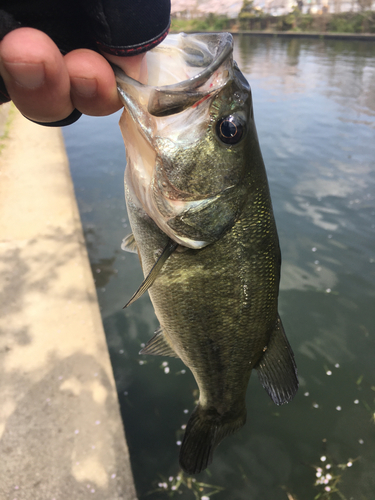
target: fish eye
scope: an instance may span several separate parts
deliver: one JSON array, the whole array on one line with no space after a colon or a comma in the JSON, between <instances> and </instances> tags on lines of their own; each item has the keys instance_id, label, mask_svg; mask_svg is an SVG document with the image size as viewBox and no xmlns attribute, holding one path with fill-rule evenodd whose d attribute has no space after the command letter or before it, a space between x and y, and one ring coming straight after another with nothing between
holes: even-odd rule
<instances>
[{"instance_id":1,"label":"fish eye","mask_svg":"<svg viewBox=\"0 0 375 500\"><path fill-rule=\"evenodd\" d=\"M237 116L233 115L229 115L229 116L222 118L217 122L216 127L216 131L218 136L220 140L226 144L237 144L241 139L243 135L245 128L242 121Z\"/></svg>"}]
</instances>

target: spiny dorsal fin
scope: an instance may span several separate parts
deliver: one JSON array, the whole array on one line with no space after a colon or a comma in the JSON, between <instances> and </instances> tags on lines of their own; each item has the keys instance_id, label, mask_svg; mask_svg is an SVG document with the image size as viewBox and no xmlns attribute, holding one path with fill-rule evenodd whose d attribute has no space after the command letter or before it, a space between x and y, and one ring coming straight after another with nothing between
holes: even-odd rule
<instances>
[{"instance_id":1,"label":"spiny dorsal fin","mask_svg":"<svg viewBox=\"0 0 375 500\"><path fill-rule=\"evenodd\" d=\"M122 240L121 249L127 252L136 254L138 253L137 244L135 240L134 235L131 233Z\"/></svg>"},{"instance_id":2,"label":"spiny dorsal fin","mask_svg":"<svg viewBox=\"0 0 375 500\"><path fill-rule=\"evenodd\" d=\"M162 328L159 328L155 333L155 334L142 349L139 353L140 354L159 355L164 356L175 357L179 357L165 339Z\"/></svg>"},{"instance_id":3,"label":"spiny dorsal fin","mask_svg":"<svg viewBox=\"0 0 375 500\"><path fill-rule=\"evenodd\" d=\"M154 282L166 261L176 248L179 244L173 241L174 240L169 239L166 246L146 277L138 289L133 295L126 305L123 307L124 309L130 305L138 299L143 293L149 289Z\"/></svg>"},{"instance_id":4,"label":"spiny dorsal fin","mask_svg":"<svg viewBox=\"0 0 375 500\"><path fill-rule=\"evenodd\" d=\"M260 361L256 367L259 380L275 404L279 405L291 401L295 395L298 389L298 385L297 370L293 352L285 334L280 317L279 316L275 328L271 335L268 345Z\"/></svg>"}]
</instances>

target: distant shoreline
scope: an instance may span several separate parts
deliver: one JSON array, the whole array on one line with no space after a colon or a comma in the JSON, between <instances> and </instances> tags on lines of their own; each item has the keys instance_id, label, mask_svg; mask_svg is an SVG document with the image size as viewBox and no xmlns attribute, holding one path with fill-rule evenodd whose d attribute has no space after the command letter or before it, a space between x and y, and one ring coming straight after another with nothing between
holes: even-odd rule
<instances>
[{"instance_id":1,"label":"distant shoreline","mask_svg":"<svg viewBox=\"0 0 375 500\"><path fill-rule=\"evenodd\" d=\"M222 30L224 31L228 31L235 35L261 36L272 37L306 38L325 39L348 39L352 40L375 41L375 34L369 33L347 33L325 32L305 32L283 31L252 31L238 30L240 31ZM185 33L194 33L203 32L207 33L218 32L213 30L197 31L195 30L191 31L186 30ZM170 33L175 34L179 32L175 30L171 30Z\"/></svg>"}]
</instances>

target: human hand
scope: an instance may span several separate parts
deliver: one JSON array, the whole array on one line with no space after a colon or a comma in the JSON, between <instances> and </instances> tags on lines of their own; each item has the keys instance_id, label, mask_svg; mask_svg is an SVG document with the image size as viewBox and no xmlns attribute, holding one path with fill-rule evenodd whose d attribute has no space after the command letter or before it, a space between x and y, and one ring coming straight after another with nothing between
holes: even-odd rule
<instances>
[{"instance_id":1,"label":"human hand","mask_svg":"<svg viewBox=\"0 0 375 500\"><path fill-rule=\"evenodd\" d=\"M76 49L63 56L54 42L44 33L32 28L19 28L7 34L0 43L0 72L10 97L23 115L37 122L52 122L64 119L70 115L75 108L86 115L99 116L111 114L122 107L118 94L113 70L108 60L121 67L125 73L135 79L145 83L147 79L147 70L145 53L130 57L123 57L106 54L106 59L97 52L87 49Z\"/></svg>"},{"instance_id":2,"label":"human hand","mask_svg":"<svg viewBox=\"0 0 375 500\"><path fill-rule=\"evenodd\" d=\"M122 106L118 98L114 74L108 60L115 64L131 77L145 83L147 79L147 71L145 53L163 40L168 33L170 18L170 0L83 0L75 0L71 2L64 0L2 0L0 8L0 104L11 99L24 115L34 121L55 126L73 123L83 113L96 116L111 114Z\"/></svg>"}]
</instances>

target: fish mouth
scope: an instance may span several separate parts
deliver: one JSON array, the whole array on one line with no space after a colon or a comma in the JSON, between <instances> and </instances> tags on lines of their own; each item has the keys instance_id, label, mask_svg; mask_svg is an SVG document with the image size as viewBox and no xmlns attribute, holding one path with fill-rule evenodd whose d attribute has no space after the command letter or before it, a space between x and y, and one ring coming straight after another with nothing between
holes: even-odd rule
<instances>
[{"instance_id":1,"label":"fish mouth","mask_svg":"<svg viewBox=\"0 0 375 500\"><path fill-rule=\"evenodd\" d=\"M162 160L165 156L165 151L182 144L185 149L201 141L210 125L210 102L233 76L233 37L228 33L187 35L183 33L178 35L169 35L162 44L146 54L150 78L146 86L127 76L121 69L114 67L120 98L125 108L120 124L126 146L127 164L125 179L131 196L164 233L181 245L194 249L199 249L213 242L233 220L233 211L228 215L220 208L220 204L227 208L232 202L234 186L225 185L221 192L189 193L177 188L169 179ZM213 220L220 225L216 229L209 221L210 210L214 213Z\"/></svg>"},{"instance_id":2,"label":"fish mouth","mask_svg":"<svg viewBox=\"0 0 375 500\"><path fill-rule=\"evenodd\" d=\"M183 48L186 62L193 68L205 67L202 71L186 80L175 84L163 86L159 88L154 88L151 92L148 105L148 110L151 115L156 116L166 116L177 113L204 100L215 91L223 86L223 82L219 81L215 82L211 82L207 90L207 82L230 56L233 50L233 39L230 33L225 33L221 36L206 34L197 35L192 39L185 34L181 34L181 44Z\"/></svg>"},{"instance_id":3,"label":"fish mouth","mask_svg":"<svg viewBox=\"0 0 375 500\"><path fill-rule=\"evenodd\" d=\"M129 87L136 89L141 101L146 104L148 113L153 116L160 117L178 113L206 98L224 85L228 78L228 72L222 71L222 75L216 75L215 81L211 81L213 75L230 57L233 51L233 36L229 33L202 34L190 35L182 33L178 35L169 35L162 44L147 53L147 63L150 76L147 86L129 77L117 66L113 65L117 81L120 98L125 106L129 106Z\"/></svg>"}]
</instances>

